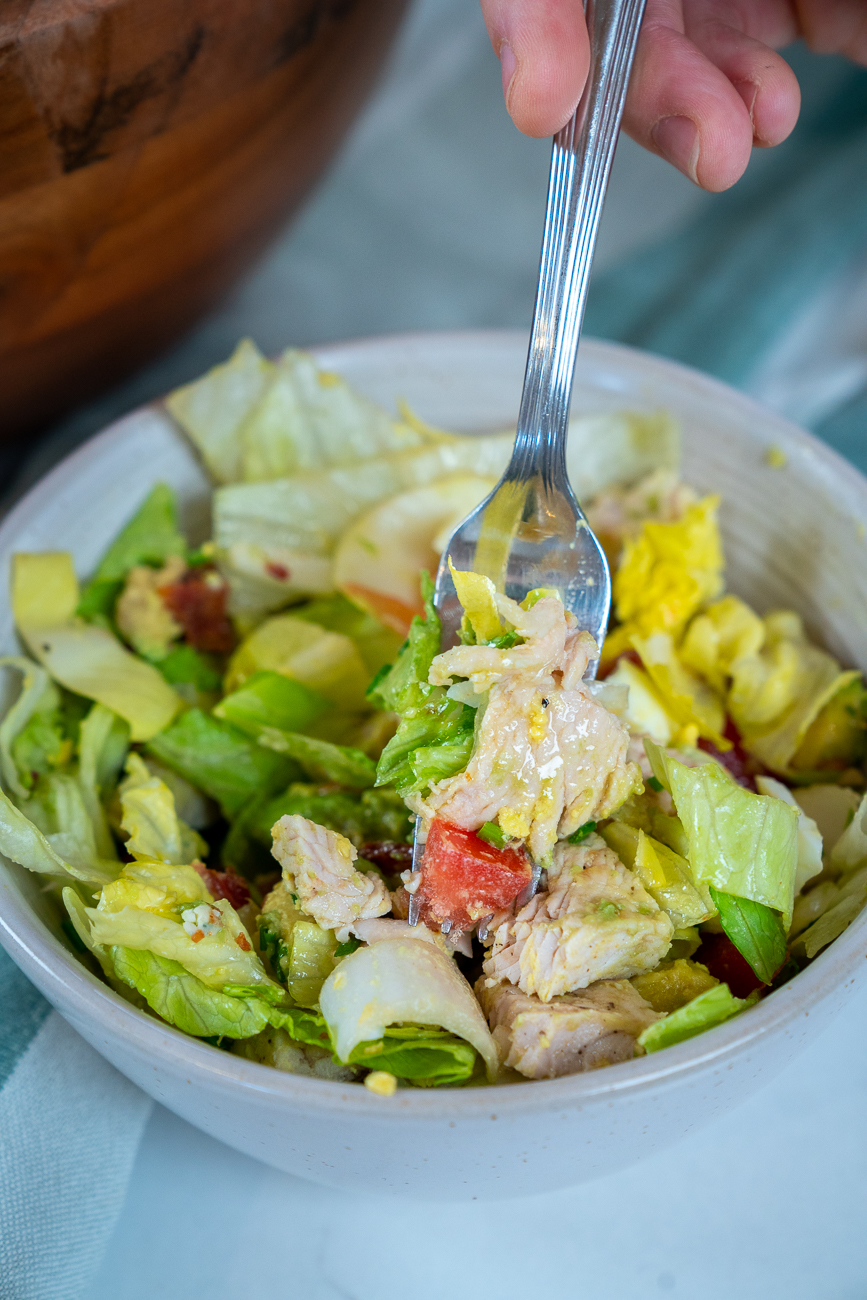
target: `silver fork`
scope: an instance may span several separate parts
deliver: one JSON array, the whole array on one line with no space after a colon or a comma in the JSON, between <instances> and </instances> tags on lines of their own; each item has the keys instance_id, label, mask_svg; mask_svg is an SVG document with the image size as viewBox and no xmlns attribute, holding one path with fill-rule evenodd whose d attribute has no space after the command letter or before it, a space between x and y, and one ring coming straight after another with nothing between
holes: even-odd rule
<instances>
[{"instance_id":1,"label":"silver fork","mask_svg":"<svg viewBox=\"0 0 867 1300\"><path fill-rule=\"evenodd\" d=\"M607 559L570 488L565 456L573 375L598 227L619 131L645 0L586 0L585 11L590 36L591 64L586 87L572 120L554 137L537 292L513 456L498 486L454 531L441 557L436 579L435 604L443 626L443 650L455 644L462 614L449 567L486 573L505 594L520 602L534 588L549 587L559 590L566 605L601 647L610 614L611 582ZM421 853L417 823L413 852L413 872L419 869ZM414 894L410 902L410 924L417 923L419 905ZM596 661L586 675L595 676Z\"/></svg>"}]
</instances>

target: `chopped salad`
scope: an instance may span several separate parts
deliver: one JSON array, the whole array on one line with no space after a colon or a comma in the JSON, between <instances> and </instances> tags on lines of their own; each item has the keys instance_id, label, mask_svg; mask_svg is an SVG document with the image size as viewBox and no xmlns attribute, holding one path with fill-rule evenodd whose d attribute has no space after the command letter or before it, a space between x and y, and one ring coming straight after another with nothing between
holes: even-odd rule
<instances>
[{"instance_id":1,"label":"chopped salad","mask_svg":"<svg viewBox=\"0 0 867 1300\"><path fill-rule=\"evenodd\" d=\"M607 1066L670 1046L743 1013L799 971L848 926L867 900L867 694L862 678L810 641L795 611L757 612L725 588L716 496L700 496L678 476L678 432L667 416L601 415L572 421L570 475L611 561L615 609L595 682L585 675L601 650L551 589L512 602L482 574L453 573L464 613L459 645L444 651L429 577L452 529L488 492L508 461L512 433L460 436L431 428L404 406L397 420L297 351L271 363L245 342L226 364L168 398L167 410L193 443L215 481L211 539L186 537L171 487L158 483L83 582L67 552L16 554L10 596L23 652L0 660L20 686L0 725L0 852L47 880L66 938L86 965L133 1005L191 1036L278 1069L392 1093L398 1086L445 1087L545 1079ZM424 850L413 870L413 827Z\"/></svg>"}]
</instances>

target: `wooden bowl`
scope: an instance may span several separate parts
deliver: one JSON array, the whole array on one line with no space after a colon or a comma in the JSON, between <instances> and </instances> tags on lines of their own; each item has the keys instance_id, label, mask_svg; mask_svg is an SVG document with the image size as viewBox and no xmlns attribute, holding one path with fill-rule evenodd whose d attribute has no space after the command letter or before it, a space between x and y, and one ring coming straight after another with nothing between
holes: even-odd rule
<instances>
[{"instance_id":1,"label":"wooden bowl","mask_svg":"<svg viewBox=\"0 0 867 1300\"><path fill-rule=\"evenodd\" d=\"M396 31L405 0L0 0L0 433L5 438L32 430L111 383L161 349L213 305L300 202L330 158L368 92Z\"/></svg>"}]
</instances>

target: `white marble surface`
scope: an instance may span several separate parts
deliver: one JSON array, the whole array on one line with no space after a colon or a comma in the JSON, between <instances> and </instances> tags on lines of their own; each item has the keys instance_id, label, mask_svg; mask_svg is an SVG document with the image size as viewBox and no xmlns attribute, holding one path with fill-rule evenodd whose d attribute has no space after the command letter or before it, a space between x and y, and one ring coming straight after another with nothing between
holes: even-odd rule
<instances>
[{"instance_id":1,"label":"white marble surface","mask_svg":"<svg viewBox=\"0 0 867 1300\"><path fill-rule=\"evenodd\" d=\"M862 1225L867 1176L867 1055L867 995L859 999L795 1065L742 1108L640 1166L572 1191L505 1203L442 1206L352 1197L300 1182L236 1154L157 1107L143 1142L123 1212L89 1300L235 1300L240 1294L282 1300L438 1300L442 1297L586 1296L590 1300L647 1300L652 1297L860 1300L867 1287L867 1240ZM240 335L250 333L265 349L403 329L522 325L530 320L549 147L517 136L502 110L498 70L473 0L420 0L388 77L327 182L299 220L223 307L162 360L64 423L29 468L28 479L106 421L222 359ZM816 407L821 384L853 385L867 358L851 281L784 339L761 379L776 405ZM609 263L711 201L663 165L624 141L619 151L600 240L599 263ZM854 324L845 344L829 345L828 318L841 318L841 293ZM797 393L791 384L820 335L827 345Z\"/></svg>"}]
</instances>

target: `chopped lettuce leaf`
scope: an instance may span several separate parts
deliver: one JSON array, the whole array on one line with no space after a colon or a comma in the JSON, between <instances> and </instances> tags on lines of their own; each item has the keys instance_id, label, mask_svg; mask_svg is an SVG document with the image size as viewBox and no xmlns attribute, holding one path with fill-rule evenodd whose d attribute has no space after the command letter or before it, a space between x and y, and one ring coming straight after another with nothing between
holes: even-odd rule
<instances>
[{"instance_id":1,"label":"chopped lettuce leaf","mask_svg":"<svg viewBox=\"0 0 867 1300\"><path fill-rule=\"evenodd\" d=\"M803 810L788 787L771 777L759 775L755 778L757 788L760 794L773 796L787 803L798 812L798 857L794 887L796 896L804 888L805 884L823 869L823 847L822 838L816 823Z\"/></svg>"},{"instance_id":2,"label":"chopped lettuce leaf","mask_svg":"<svg viewBox=\"0 0 867 1300\"><path fill-rule=\"evenodd\" d=\"M127 776L119 788L122 813L121 826L129 834L125 848L134 858L178 865L204 859L209 851L207 843L190 827L184 824L177 815L173 793L158 777L152 775L141 758L134 753L129 756L126 766Z\"/></svg>"},{"instance_id":3,"label":"chopped lettuce leaf","mask_svg":"<svg viewBox=\"0 0 867 1300\"><path fill-rule=\"evenodd\" d=\"M353 466L302 473L269 482L236 484L218 489L214 497L214 541L221 552L240 542L256 545L270 553L280 549L321 556L330 556L339 538L361 514L387 499L412 488L424 486L459 471L497 479L507 463L514 437L507 435L486 435L473 437L457 437L451 442L377 456Z\"/></svg>"},{"instance_id":4,"label":"chopped lettuce leaf","mask_svg":"<svg viewBox=\"0 0 867 1300\"><path fill-rule=\"evenodd\" d=\"M243 685L254 672L265 670L276 672L295 679L342 709L364 709L369 674L357 647L348 636L332 632L293 614L284 614L266 620L242 642L230 660L225 687L231 693Z\"/></svg>"},{"instance_id":5,"label":"chopped lettuce leaf","mask_svg":"<svg viewBox=\"0 0 867 1300\"><path fill-rule=\"evenodd\" d=\"M81 847L73 842L70 834L58 835L54 828L57 824L56 819L39 816L49 828L47 833L35 824L27 813L32 810L33 800L27 800L24 811L19 810L0 790L0 852L13 861L33 872L61 877L66 876L94 885L102 885L113 879L118 864L99 863L94 850L89 856L82 854ZM59 776L53 779L74 783L73 778ZM71 847L75 851L67 858L63 851ZM40 805L39 814L44 812Z\"/></svg>"},{"instance_id":6,"label":"chopped lettuce leaf","mask_svg":"<svg viewBox=\"0 0 867 1300\"><path fill-rule=\"evenodd\" d=\"M862 867L847 879L841 886L839 897L817 920L798 937L796 944L804 948L807 958L811 959L844 931L859 914L867 901L867 867Z\"/></svg>"},{"instance_id":7,"label":"chopped lettuce leaf","mask_svg":"<svg viewBox=\"0 0 867 1300\"><path fill-rule=\"evenodd\" d=\"M734 998L726 984L717 984L669 1015L650 1026L639 1036L638 1042L649 1053L680 1043L698 1034L723 1023L755 1003L755 996L745 999Z\"/></svg>"},{"instance_id":8,"label":"chopped lettuce leaf","mask_svg":"<svg viewBox=\"0 0 867 1300\"><path fill-rule=\"evenodd\" d=\"M233 817L251 797L262 792L278 790L298 775L298 767L290 758L259 746L238 729L197 709L190 709L179 717L172 725L153 738L146 747L146 752L167 765L219 803L227 817Z\"/></svg>"},{"instance_id":9,"label":"chopped lettuce leaf","mask_svg":"<svg viewBox=\"0 0 867 1300\"><path fill-rule=\"evenodd\" d=\"M101 857L109 859L118 857L103 806L103 799L110 785L115 783L129 746L129 728L126 722L102 704L94 704L80 727L78 782L84 803L93 826L97 850Z\"/></svg>"},{"instance_id":10,"label":"chopped lettuce leaf","mask_svg":"<svg viewBox=\"0 0 867 1300\"><path fill-rule=\"evenodd\" d=\"M651 972L634 977L630 981L638 993L650 1004L654 1011L669 1014L680 1009L699 995L716 986L719 982L702 964L682 958L665 962Z\"/></svg>"},{"instance_id":11,"label":"chopped lettuce leaf","mask_svg":"<svg viewBox=\"0 0 867 1300\"><path fill-rule=\"evenodd\" d=\"M765 631L763 622L748 605L733 595L726 595L693 618L689 625L679 651L680 656L686 666L701 675L719 695L726 696L733 664L743 657L758 654L764 642Z\"/></svg>"},{"instance_id":12,"label":"chopped lettuce leaf","mask_svg":"<svg viewBox=\"0 0 867 1300\"><path fill-rule=\"evenodd\" d=\"M280 882L264 901L263 910L257 919L261 950L266 955L276 976L286 987L293 1002L303 1007L316 1007L322 986L334 967L337 944L333 931L323 929L297 907L285 882Z\"/></svg>"},{"instance_id":13,"label":"chopped lettuce leaf","mask_svg":"<svg viewBox=\"0 0 867 1300\"><path fill-rule=\"evenodd\" d=\"M613 485L632 484L658 469L677 471L680 467L680 433L676 420L666 411L647 413L618 411L573 417L570 421L566 455L569 477L579 501L588 501L598 493Z\"/></svg>"},{"instance_id":14,"label":"chopped lettuce leaf","mask_svg":"<svg viewBox=\"0 0 867 1300\"><path fill-rule=\"evenodd\" d=\"M669 756L648 740L644 744L656 774L668 787L689 841L689 862L695 880L743 899L750 899L782 913L787 920L791 919L798 857L798 818L796 810L775 797L754 794L735 783L719 764L709 762L691 769Z\"/></svg>"},{"instance_id":15,"label":"chopped lettuce leaf","mask_svg":"<svg viewBox=\"0 0 867 1300\"><path fill-rule=\"evenodd\" d=\"M633 633L645 638L663 630L677 635L697 610L718 595L722 586L723 557L716 516L719 498L711 496L688 508L681 520L669 523L646 521L639 536L625 541L621 563L614 577L613 592L617 616L621 626L605 641L604 656L609 661L628 646Z\"/></svg>"},{"instance_id":16,"label":"chopped lettuce leaf","mask_svg":"<svg viewBox=\"0 0 867 1300\"><path fill-rule=\"evenodd\" d=\"M270 548L244 541L239 541L215 551L215 560L229 588L228 610L241 631L251 630L264 617L303 597L333 591L334 583L330 558L276 546Z\"/></svg>"},{"instance_id":17,"label":"chopped lettuce leaf","mask_svg":"<svg viewBox=\"0 0 867 1300\"><path fill-rule=\"evenodd\" d=\"M245 339L240 342L231 358L192 383L174 390L165 401L168 410L194 443L217 482L228 483L237 481L241 476L244 450L239 431L246 418L274 380L276 368L264 358L252 342Z\"/></svg>"},{"instance_id":18,"label":"chopped lettuce leaf","mask_svg":"<svg viewBox=\"0 0 867 1300\"><path fill-rule=\"evenodd\" d=\"M238 433L241 450L239 478L247 482L269 481L308 471L356 464L372 457L421 446L425 440L405 424L396 423L384 409L352 389L340 375L319 370L313 358L304 352L289 348L276 363L272 381L246 417Z\"/></svg>"},{"instance_id":19,"label":"chopped lettuce leaf","mask_svg":"<svg viewBox=\"0 0 867 1300\"><path fill-rule=\"evenodd\" d=\"M816 771L828 768L843 768L861 765L867 753L867 688L860 676L851 680L828 699L807 729L791 762L792 769Z\"/></svg>"},{"instance_id":20,"label":"chopped lettuce leaf","mask_svg":"<svg viewBox=\"0 0 867 1300\"><path fill-rule=\"evenodd\" d=\"M454 1086L465 1082L472 1077L479 1057L476 1049L468 1042L444 1031L426 1026L401 1025L387 1028L384 1035L376 1040L359 1043L348 1056L349 1063L359 1065L371 1070L384 1070L400 1079L410 1080L417 1086Z\"/></svg>"},{"instance_id":21,"label":"chopped lettuce leaf","mask_svg":"<svg viewBox=\"0 0 867 1300\"><path fill-rule=\"evenodd\" d=\"M665 746L670 744L682 725L668 709L654 686L648 672L624 657L619 660L616 668L605 680L609 685L626 687L628 691L627 705L621 716L631 733L649 737L658 744Z\"/></svg>"},{"instance_id":22,"label":"chopped lettuce leaf","mask_svg":"<svg viewBox=\"0 0 867 1300\"><path fill-rule=\"evenodd\" d=\"M458 598L471 625L475 634L477 643L487 642L499 636L503 630L495 599L496 589L490 578L478 573L457 571L449 559L449 566Z\"/></svg>"},{"instance_id":23,"label":"chopped lettuce leaf","mask_svg":"<svg viewBox=\"0 0 867 1300\"><path fill-rule=\"evenodd\" d=\"M370 701L379 707L399 713L405 713L408 709L422 707L435 689L429 686L428 677L433 659L440 652L442 631L441 624L433 603L434 585L426 572L421 575L421 589L426 616L414 618L407 640L401 648L396 661L387 671L383 670L371 684L367 694Z\"/></svg>"},{"instance_id":24,"label":"chopped lettuce leaf","mask_svg":"<svg viewBox=\"0 0 867 1300\"><path fill-rule=\"evenodd\" d=\"M285 792L256 809L250 819L249 832L260 843L270 849L272 841L271 828L283 815L299 815L344 835L359 849L364 842L383 841L407 842L410 831L409 813L397 792L391 789L364 790L360 795L342 791L322 792L319 786L293 782Z\"/></svg>"},{"instance_id":25,"label":"chopped lettuce leaf","mask_svg":"<svg viewBox=\"0 0 867 1300\"><path fill-rule=\"evenodd\" d=\"M192 646L184 644L175 647L153 664L159 671L170 685L188 685L194 687L196 692L206 695L214 694L220 690L221 676L214 657L195 650Z\"/></svg>"},{"instance_id":26,"label":"chopped lettuce leaf","mask_svg":"<svg viewBox=\"0 0 867 1300\"><path fill-rule=\"evenodd\" d=\"M383 941L360 949L344 958L322 987L320 1007L331 1033L337 1057L346 1063L360 1043L383 1039L387 1027L396 1024L434 1025L470 1043L482 1056L491 1079L499 1071L496 1049L478 1002L454 962L439 947L416 938Z\"/></svg>"},{"instance_id":27,"label":"chopped lettuce leaf","mask_svg":"<svg viewBox=\"0 0 867 1300\"><path fill-rule=\"evenodd\" d=\"M867 794L861 800L841 835L830 847L830 865L838 871L851 871L867 864Z\"/></svg>"},{"instance_id":28,"label":"chopped lettuce leaf","mask_svg":"<svg viewBox=\"0 0 867 1300\"><path fill-rule=\"evenodd\" d=\"M822 840L825 854L829 854L853 819L861 801L861 797L855 790L835 784L822 783L797 789L794 796L799 806L816 825ZM867 836L865 836L864 857L867 861Z\"/></svg>"},{"instance_id":29,"label":"chopped lettuce leaf","mask_svg":"<svg viewBox=\"0 0 867 1300\"><path fill-rule=\"evenodd\" d=\"M270 727L289 732L302 732L317 718L331 707L330 702L317 692L297 680L272 671L261 670L252 674L238 690L225 696L214 710L214 716L226 720L256 738L263 728Z\"/></svg>"},{"instance_id":30,"label":"chopped lettuce leaf","mask_svg":"<svg viewBox=\"0 0 867 1300\"><path fill-rule=\"evenodd\" d=\"M363 789L375 784L377 771L376 764L360 750L335 744L299 733L287 732L275 727L260 727L256 739L261 746L294 759L303 769L308 777L338 784L351 789Z\"/></svg>"},{"instance_id":31,"label":"chopped lettuce leaf","mask_svg":"<svg viewBox=\"0 0 867 1300\"><path fill-rule=\"evenodd\" d=\"M671 919L676 929L686 929L710 918L717 909L706 887L695 882L688 861L660 842L639 830L633 868L646 889Z\"/></svg>"},{"instance_id":32,"label":"chopped lettuce leaf","mask_svg":"<svg viewBox=\"0 0 867 1300\"><path fill-rule=\"evenodd\" d=\"M293 610L296 617L319 626L326 630L348 636L357 647L368 673L372 676L394 660L400 649L403 639L393 630L341 593L315 599Z\"/></svg>"},{"instance_id":33,"label":"chopped lettuce leaf","mask_svg":"<svg viewBox=\"0 0 867 1300\"><path fill-rule=\"evenodd\" d=\"M711 894L719 911L721 923L726 934L751 967L758 978L765 984L770 984L786 960L786 931L779 913L761 903L728 894L711 887Z\"/></svg>"},{"instance_id":34,"label":"chopped lettuce leaf","mask_svg":"<svg viewBox=\"0 0 867 1300\"><path fill-rule=\"evenodd\" d=\"M0 659L0 666L15 668L23 674L20 693L0 724L0 768L4 782L17 797L24 798L33 784L33 772L40 774L63 761L65 736L55 720L59 710L59 694L45 670L25 656L5 656Z\"/></svg>"}]
</instances>

